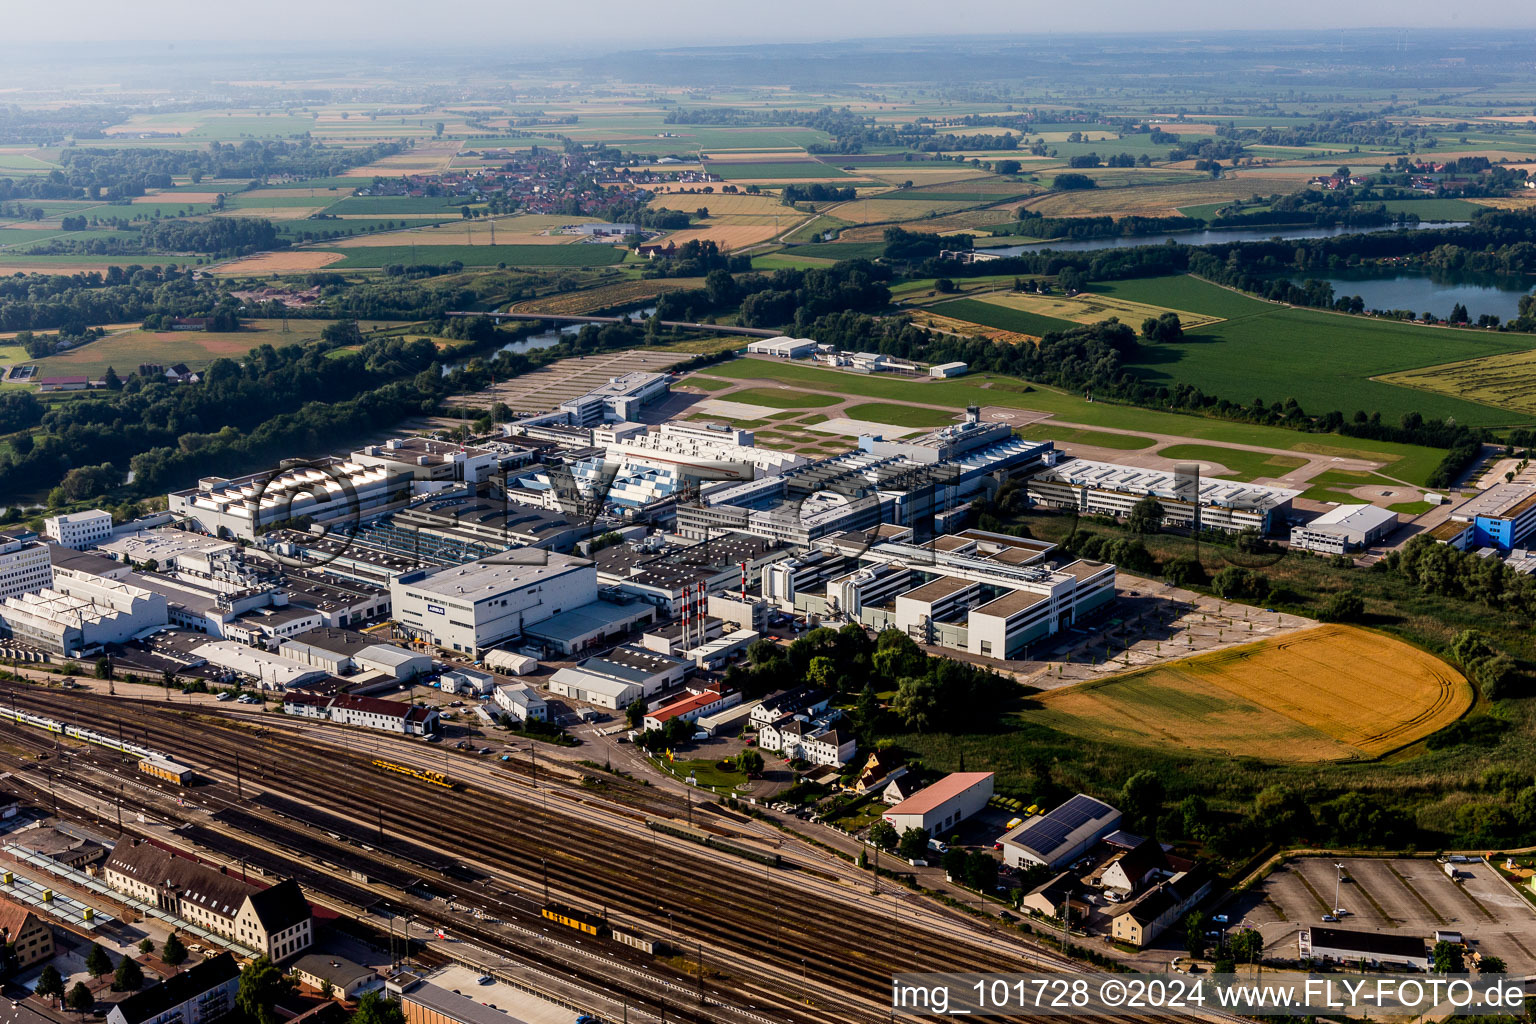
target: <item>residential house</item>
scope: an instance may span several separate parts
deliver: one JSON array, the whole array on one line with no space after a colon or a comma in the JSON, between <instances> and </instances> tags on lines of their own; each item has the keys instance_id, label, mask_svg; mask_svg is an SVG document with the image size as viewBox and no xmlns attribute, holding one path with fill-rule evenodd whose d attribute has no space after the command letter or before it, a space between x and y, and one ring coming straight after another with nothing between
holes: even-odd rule
<instances>
[{"instance_id":1,"label":"residential house","mask_svg":"<svg viewBox=\"0 0 1536 1024\"><path fill-rule=\"evenodd\" d=\"M230 953L223 953L198 963L156 985L133 994L114 1005L106 1017L107 1024L208 1024L229 1015L234 1009L241 968Z\"/></svg>"},{"instance_id":2,"label":"residential house","mask_svg":"<svg viewBox=\"0 0 1536 1024\"><path fill-rule=\"evenodd\" d=\"M23 969L52 958L55 952L54 935L50 925L27 907L0 896L0 943L14 949L16 967Z\"/></svg>"}]
</instances>

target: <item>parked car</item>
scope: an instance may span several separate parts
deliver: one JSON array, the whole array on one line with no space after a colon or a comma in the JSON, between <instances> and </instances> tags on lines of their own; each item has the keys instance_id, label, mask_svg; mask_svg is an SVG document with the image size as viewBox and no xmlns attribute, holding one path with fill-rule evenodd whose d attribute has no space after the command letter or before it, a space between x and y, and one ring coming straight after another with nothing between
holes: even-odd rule
<instances>
[{"instance_id":1,"label":"parked car","mask_svg":"<svg viewBox=\"0 0 1536 1024\"><path fill-rule=\"evenodd\" d=\"M1338 919L1335 915L1329 914L1324 914L1321 919L1323 923L1337 923Z\"/></svg>"},{"instance_id":2,"label":"parked car","mask_svg":"<svg viewBox=\"0 0 1536 1024\"><path fill-rule=\"evenodd\" d=\"M493 983L494 979L488 975L482 975L478 980L478 984L483 985L488 985Z\"/></svg>"},{"instance_id":3,"label":"parked car","mask_svg":"<svg viewBox=\"0 0 1536 1024\"><path fill-rule=\"evenodd\" d=\"M1224 914L1213 915L1211 919L1214 923L1222 924L1224 925L1229 923L1229 917Z\"/></svg>"}]
</instances>

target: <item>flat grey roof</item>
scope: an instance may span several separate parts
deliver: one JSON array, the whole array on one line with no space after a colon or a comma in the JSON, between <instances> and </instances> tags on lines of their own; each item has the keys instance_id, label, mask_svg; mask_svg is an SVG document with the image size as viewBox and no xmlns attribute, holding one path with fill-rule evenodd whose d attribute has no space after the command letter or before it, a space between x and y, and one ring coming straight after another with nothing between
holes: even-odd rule
<instances>
[{"instance_id":1,"label":"flat grey roof","mask_svg":"<svg viewBox=\"0 0 1536 1024\"><path fill-rule=\"evenodd\" d=\"M402 999L414 1002L462 1024L527 1024L520 1018L516 1018L501 1010L494 1010L474 999L454 993L427 982L421 982L403 994Z\"/></svg>"},{"instance_id":2,"label":"flat grey roof","mask_svg":"<svg viewBox=\"0 0 1536 1024\"><path fill-rule=\"evenodd\" d=\"M494 594L521 588L591 564L585 559L537 549L524 549L510 552L488 559L400 577L396 582L413 590L450 597L462 597L478 601ZM511 561L521 557L528 561Z\"/></svg>"},{"instance_id":3,"label":"flat grey roof","mask_svg":"<svg viewBox=\"0 0 1536 1024\"><path fill-rule=\"evenodd\" d=\"M574 642L594 632L622 624L650 610L652 606L639 603L625 605L599 600L558 614L533 625L525 627L524 631L527 635L558 642Z\"/></svg>"}]
</instances>

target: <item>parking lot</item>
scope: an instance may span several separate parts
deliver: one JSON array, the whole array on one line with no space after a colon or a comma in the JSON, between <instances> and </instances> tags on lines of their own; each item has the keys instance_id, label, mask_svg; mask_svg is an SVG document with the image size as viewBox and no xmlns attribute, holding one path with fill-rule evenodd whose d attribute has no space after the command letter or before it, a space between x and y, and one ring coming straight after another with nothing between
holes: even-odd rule
<instances>
[{"instance_id":1,"label":"parking lot","mask_svg":"<svg viewBox=\"0 0 1536 1024\"><path fill-rule=\"evenodd\" d=\"M1461 880L1453 883L1440 863L1428 858L1301 858L1286 862L1227 911L1233 924L1254 927L1264 936L1266 956L1295 959L1299 931L1316 925L1366 931L1422 936L1428 944L1436 930L1461 932L1472 951L1504 958L1511 976L1536 973L1536 910L1498 877L1493 867L1485 863L1455 864ZM1346 911L1335 925L1321 920L1336 907ZM1335 863L1343 864L1343 880L1336 883Z\"/></svg>"}]
</instances>

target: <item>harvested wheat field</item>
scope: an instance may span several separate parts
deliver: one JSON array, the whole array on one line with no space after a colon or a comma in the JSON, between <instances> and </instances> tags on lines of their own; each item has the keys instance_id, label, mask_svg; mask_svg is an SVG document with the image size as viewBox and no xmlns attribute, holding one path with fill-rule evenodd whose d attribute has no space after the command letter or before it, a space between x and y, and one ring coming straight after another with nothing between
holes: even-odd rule
<instances>
[{"instance_id":1,"label":"harvested wheat field","mask_svg":"<svg viewBox=\"0 0 1536 1024\"><path fill-rule=\"evenodd\" d=\"M1292 191L1291 178L1255 177L1233 180L1223 179L1199 182L1100 189L1052 193L1023 201L1021 205L1044 216L1097 216L1106 214L1117 217L1129 215L1174 216L1183 207L1248 198L1256 193L1264 195L1274 191Z\"/></svg>"},{"instance_id":2,"label":"harvested wheat field","mask_svg":"<svg viewBox=\"0 0 1536 1024\"><path fill-rule=\"evenodd\" d=\"M690 213L701 207L707 207L713 216L728 215L745 215L772 216L777 215L798 216L793 209L783 204L775 197L763 195L678 193L672 193L657 196L649 205L654 208L681 210Z\"/></svg>"},{"instance_id":3,"label":"harvested wheat field","mask_svg":"<svg viewBox=\"0 0 1536 1024\"><path fill-rule=\"evenodd\" d=\"M704 278L682 277L621 282L578 291L567 292L516 302L507 307L507 312L540 312L561 315L581 315L622 306L629 306L649 301L668 291L702 287Z\"/></svg>"},{"instance_id":4,"label":"harvested wheat field","mask_svg":"<svg viewBox=\"0 0 1536 1024\"><path fill-rule=\"evenodd\" d=\"M213 269L212 273L220 275L271 274L295 273L322 268L345 258L345 253L308 250L291 250L260 254L239 259Z\"/></svg>"},{"instance_id":5,"label":"harvested wheat field","mask_svg":"<svg viewBox=\"0 0 1536 1024\"><path fill-rule=\"evenodd\" d=\"M1472 704L1472 689L1460 673L1432 655L1386 635L1354 627L1327 624L1290 635L1063 688L1037 697L1041 710L1024 712L1024 719L1091 740L1197 751L1205 754L1293 762L1375 759L1455 722Z\"/></svg>"},{"instance_id":6,"label":"harvested wheat field","mask_svg":"<svg viewBox=\"0 0 1536 1024\"><path fill-rule=\"evenodd\" d=\"M958 335L985 338L989 340L1011 344L1038 342L1038 337L976 324L954 318L943 316L927 310L915 310L909 319L915 324Z\"/></svg>"},{"instance_id":7,"label":"harvested wheat field","mask_svg":"<svg viewBox=\"0 0 1536 1024\"><path fill-rule=\"evenodd\" d=\"M455 219L440 224L360 235L329 243L338 248L360 248L398 246L410 244L429 245L490 245L492 240L491 222L495 224L495 244L500 245L563 245L583 242L583 235L550 233L559 228L582 222L579 218L549 215L513 215L504 217L471 220Z\"/></svg>"},{"instance_id":8,"label":"harvested wheat field","mask_svg":"<svg viewBox=\"0 0 1536 1024\"><path fill-rule=\"evenodd\" d=\"M460 148L458 142L418 142L416 146L408 151L381 159L372 164L352 169L347 172L350 176L369 177L374 175L395 176L414 171L438 171L447 169Z\"/></svg>"},{"instance_id":9,"label":"harvested wheat field","mask_svg":"<svg viewBox=\"0 0 1536 1024\"><path fill-rule=\"evenodd\" d=\"M722 250L737 249L767 241L773 238L781 231L788 231L804 217L792 213L782 219L782 227L776 226L772 219L765 218L759 223L730 223L708 224L675 232L665 237L667 241L681 245L689 241L713 240Z\"/></svg>"},{"instance_id":10,"label":"harvested wheat field","mask_svg":"<svg viewBox=\"0 0 1536 1024\"><path fill-rule=\"evenodd\" d=\"M1086 325L1117 317L1124 323L1137 324L1150 317L1156 317L1168 312L1176 312L1184 329L1193 329L1223 322L1223 318L1200 313L1132 301L1092 292L1082 292L1070 297L1062 295L1003 291L974 296L980 301Z\"/></svg>"}]
</instances>

